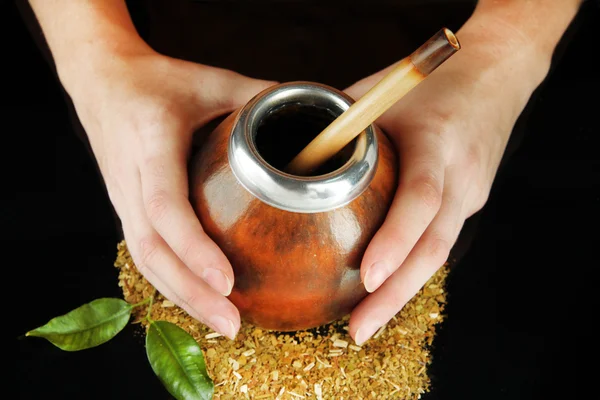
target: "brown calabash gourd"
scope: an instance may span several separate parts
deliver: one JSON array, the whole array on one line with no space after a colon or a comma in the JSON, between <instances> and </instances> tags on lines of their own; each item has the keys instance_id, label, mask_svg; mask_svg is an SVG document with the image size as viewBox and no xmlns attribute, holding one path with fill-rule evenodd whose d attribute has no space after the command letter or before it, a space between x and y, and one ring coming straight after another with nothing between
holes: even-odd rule
<instances>
[{"instance_id":1,"label":"brown calabash gourd","mask_svg":"<svg viewBox=\"0 0 600 400\"><path fill-rule=\"evenodd\" d=\"M192 203L204 229L229 259L234 270L235 282L230 299L238 308L243 319L262 328L284 331L300 330L319 326L337 319L350 312L367 293L361 281L359 269L366 246L383 222L394 195L397 182L397 159L391 143L384 133L373 124L370 130L375 139L376 159L362 166L374 171L363 171L368 180L351 201L326 210L311 211L309 201L299 213L274 205L258 197L240 182L230 164L232 134L249 120L239 117L267 96L282 90L289 94L300 87L309 92L316 88L321 91L330 93L351 104L351 98L335 89L312 83L300 82L275 86L261 93L246 106L227 117L209 137L193 159L190 174ZM247 134L252 155L256 157L260 171L309 184L320 176L301 177L285 174L266 162L258 151L256 132L251 132ZM314 108L314 100L308 95L300 99L291 99L275 105L262 113L265 119L274 118L273 111L303 114L310 114L301 108ZM286 141L292 143L289 130L272 133L270 139L278 143L281 152L285 152ZM354 173L343 165L324 175L336 179ZM365 133L345 148L346 156L359 146L366 147ZM281 159L280 165L285 165L295 153L288 150L288 160ZM312 131L313 138L320 131ZM287 194L294 197L291 188ZM335 109L323 110L335 113ZM305 115L309 120L315 116ZM296 146L295 152L302 150Z\"/></svg>"}]
</instances>

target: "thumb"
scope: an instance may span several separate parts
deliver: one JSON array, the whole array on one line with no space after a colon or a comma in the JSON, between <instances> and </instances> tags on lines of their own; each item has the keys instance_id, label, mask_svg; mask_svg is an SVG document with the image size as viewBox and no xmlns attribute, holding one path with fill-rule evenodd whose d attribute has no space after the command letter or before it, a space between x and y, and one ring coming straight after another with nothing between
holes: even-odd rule
<instances>
[{"instance_id":1,"label":"thumb","mask_svg":"<svg viewBox=\"0 0 600 400\"><path fill-rule=\"evenodd\" d=\"M208 120L233 111L244 105L257 94L269 87L279 82L251 78L230 70L212 67L202 66L200 77L197 81L199 84L197 88L199 104L203 111L203 119Z\"/></svg>"},{"instance_id":2,"label":"thumb","mask_svg":"<svg viewBox=\"0 0 600 400\"><path fill-rule=\"evenodd\" d=\"M237 108L244 105L259 93L266 89L279 83L278 81L273 81L250 78L241 74L233 73L237 76L227 82L230 87L230 98L233 108Z\"/></svg>"},{"instance_id":3,"label":"thumb","mask_svg":"<svg viewBox=\"0 0 600 400\"><path fill-rule=\"evenodd\" d=\"M365 94L391 71L395 67L397 63L389 66L384 69L379 71L374 74L364 78L356 82L352 85L343 91L355 100L359 99Z\"/></svg>"}]
</instances>

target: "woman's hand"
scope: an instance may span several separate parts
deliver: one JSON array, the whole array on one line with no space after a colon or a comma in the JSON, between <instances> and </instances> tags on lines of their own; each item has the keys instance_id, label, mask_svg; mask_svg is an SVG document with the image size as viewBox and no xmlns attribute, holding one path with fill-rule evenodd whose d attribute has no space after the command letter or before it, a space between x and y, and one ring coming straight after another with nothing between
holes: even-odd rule
<instances>
[{"instance_id":1,"label":"woman's hand","mask_svg":"<svg viewBox=\"0 0 600 400\"><path fill-rule=\"evenodd\" d=\"M254 95L273 83L248 78L233 72L165 57L147 49L143 51L117 56L105 54L88 62L89 70L77 72L78 79L70 79L68 87L78 115L89 138L112 202L122 222L125 238L136 265L145 278L165 296L186 310L190 315L230 338L234 337L240 326L239 312L227 298L234 282L233 271L225 255L205 233L188 199L187 159L194 130L215 117L233 110L244 104Z\"/></svg>"},{"instance_id":2,"label":"woman's hand","mask_svg":"<svg viewBox=\"0 0 600 400\"><path fill-rule=\"evenodd\" d=\"M514 123L526 104L531 94L547 73L549 58L540 58L527 40L499 41L467 31L457 34L463 48L448 60L381 117L377 122L394 142L399 158L399 180L396 195L384 223L367 248L361 267L361 274L365 287L371 294L356 307L351 316L349 331L358 344L362 344L399 311L446 261L465 220L484 206ZM356 99L365 93L386 74L387 69L348 88L346 92Z\"/></svg>"},{"instance_id":3,"label":"woman's hand","mask_svg":"<svg viewBox=\"0 0 600 400\"><path fill-rule=\"evenodd\" d=\"M165 296L187 311L190 315L230 338L235 337L240 325L239 311L226 297L231 291L234 281L232 269L224 254L204 232L188 199L187 159L194 131L209 120L242 106L253 96L273 83L249 78L233 72L166 57L155 52L139 35L131 19L125 0L29 0L52 54L61 83L72 99L79 118L89 138L112 202L122 222L125 238L134 261L145 278Z\"/></svg>"}]
</instances>

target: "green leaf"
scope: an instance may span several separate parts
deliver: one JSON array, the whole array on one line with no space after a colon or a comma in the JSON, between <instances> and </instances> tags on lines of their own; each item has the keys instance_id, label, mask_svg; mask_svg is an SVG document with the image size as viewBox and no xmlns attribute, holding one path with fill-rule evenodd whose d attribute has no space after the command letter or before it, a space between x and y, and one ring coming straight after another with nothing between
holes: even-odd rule
<instances>
[{"instance_id":1,"label":"green leaf","mask_svg":"<svg viewBox=\"0 0 600 400\"><path fill-rule=\"evenodd\" d=\"M125 301L117 298L101 298L91 302L71 311L66 314L52 319L45 325L31 331L27 332L26 336L42 337L61 349L67 351L77 351L94 347L104 343L111 339L124 328L129 320L133 306Z\"/></svg>"},{"instance_id":2,"label":"green leaf","mask_svg":"<svg viewBox=\"0 0 600 400\"><path fill-rule=\"evenodd\" d=\"M207 372L203 354L196 340L180 327L174 324L164 321L153 321L150 325L146 338L146 348L149 361L155 373L169 392L178 400L191 400L195 399L206 400L213 399L214 385Z\"/></svg>"}]
</instances>

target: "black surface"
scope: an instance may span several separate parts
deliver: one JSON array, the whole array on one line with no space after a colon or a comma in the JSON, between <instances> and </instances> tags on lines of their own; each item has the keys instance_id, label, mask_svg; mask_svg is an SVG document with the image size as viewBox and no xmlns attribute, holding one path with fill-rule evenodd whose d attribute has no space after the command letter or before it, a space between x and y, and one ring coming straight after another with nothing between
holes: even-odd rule
<instances>
[{"instance_id":1,"label":"black surface","mask_svg":"<svg viewBox=\"0 0 600 400\"><path fill-rule=\"evenodd\" d=\"M518 399L585 398L582 393L595 382L588 377L584 363L593 346L594 297L598 284L590 277L600 265L595 253L599 245L600 174L599 139L600 94L597 29L600 25L600 9L589 1L561 48L565 53L556 59L552 72L534 97L516 128L524 134L522 144L504 165L481 217L472 245L449 279L447 318L434 342L433 392L423 397L430 399ZM38 338L17 338L22 334L75 307L99 297L121 296L113 263L118 238L107 196L91 159L71 127L62 91L11 3L0 3L0 34L3 39L0 118L1 126L2 193L0 207L4 284L3 309L4 347L9 349L8 375L4 374L4 391L23 399L57 398L70 399L169 398L152 372L146 358L143 343L130 325L110 343L79 353L66 353Z\"/></svg>"}]
</instances>

